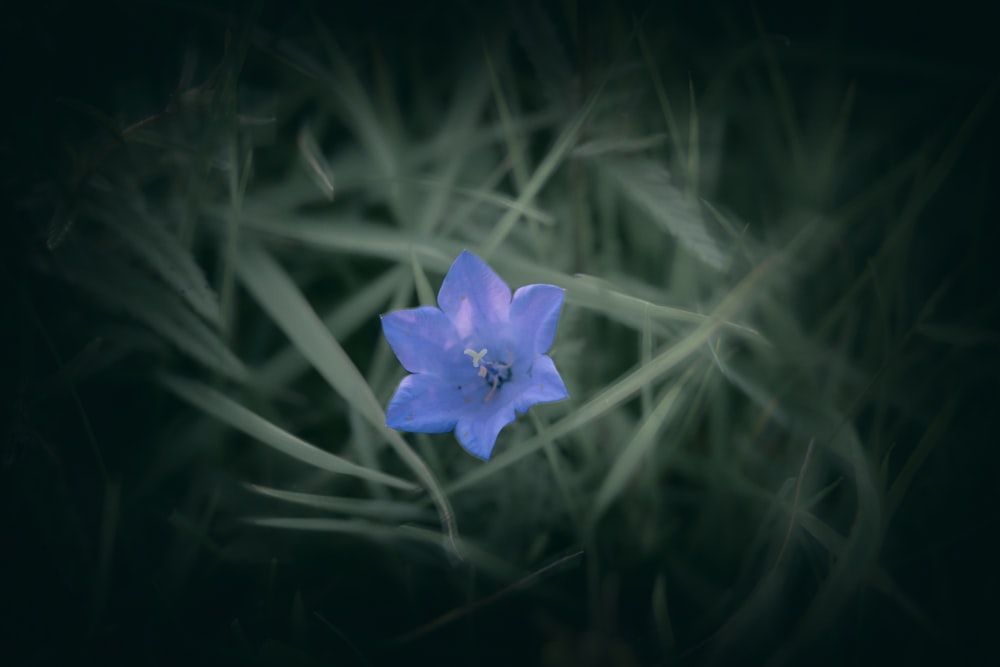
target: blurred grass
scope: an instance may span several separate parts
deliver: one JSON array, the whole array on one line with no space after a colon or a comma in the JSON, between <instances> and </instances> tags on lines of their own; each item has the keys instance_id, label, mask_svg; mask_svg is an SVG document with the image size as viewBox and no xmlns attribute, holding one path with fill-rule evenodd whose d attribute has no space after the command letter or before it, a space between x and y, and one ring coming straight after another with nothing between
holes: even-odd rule
<instances>
[{"instance_id":1,"label":"blurred grass","mask_svg":"<svg viewBox=\"0 0 1000 667\"><path fill-rule=\"evenodd\" d=\"M82 642L97 656L107 636L131 646L146 635L194 634L180 649L228 661L371 664L427 655L445 664L800 664L825 654L829 662L949 655L962 633L919 571L980 522L938 534L922 529L921 495L948 501L934 483L961 481L963 470L942 465L961 443L951 434L969 414L963 349L972 348L984 379L996 366L996 298L977 309L954 308L981 280L972 255L935 253L957 214L976 215L972 201L936 207L988 123L997 82L964 84L970 101L947 116L891 124L905 109L880 99L882 79L848 64L850 52L788 43L772 34L768 15L708 19L710 45L669 29L663 11L512 9L511 17L483 22L443 58L407 56L405 45L364 40L331 18L303 11L271 23L263 2L242 17L215 16L207 23L223 45L193 54L163 110L127 125L88 109L116 136L110 149L94 149L38 227L48 246L23 263L41 288L20 288L25 303L75 351L99 334L101 367L74 379L53 344L21 360L3 464L64 581L93 579ZM489 463L468 458L450 435L414 436L385 429L383 408L403 374L380 334L379 313L434 301L441 277L463 247L481 254L512 286L548 282L567 290L553 355L572 399L538 407L503 431ZM91 451L51 454L99 472L38 495L66 470L29 434L44 418L44 396L74 390ZM100 420L82 408L100 376L119 388ZM25 660L51 657L29 634L17 645ZM947 588L953 573L936 571L932 586ZM83 535L71 549L56 546L65 533ZM978 198L990 182L985 178L962 191ZM145 625L129 617L134 609L154 609ZM102 429L129 443L129 448L105 444ZM923 639L899 649L896 638L917 632ZM76 428L60 421L61 437L71 441Z\"/></svg>"}]
</instances>

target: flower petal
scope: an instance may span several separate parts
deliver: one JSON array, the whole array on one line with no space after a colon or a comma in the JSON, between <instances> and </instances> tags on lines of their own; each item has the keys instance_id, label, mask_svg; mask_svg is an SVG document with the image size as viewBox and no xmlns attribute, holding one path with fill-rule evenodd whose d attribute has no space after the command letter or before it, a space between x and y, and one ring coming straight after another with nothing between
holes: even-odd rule
<instances>
[{"instance_id":1,"label":"flower petal","mask_svg":"<svg viewBox=\"0 0 1000 667\"><path fill-rule=\"evenodd\" d=\"M514 294L510 312L511 330L518 332L530 342L530 349L524 349L522 353L532 354L543 354L549 351L553 343L565 291L557 286L544 284L532 284L519 288Z\"/></svg>"},{"instance_id":2,"label":"flower petal","mask_svg":"<svg viewBox=\"0 0 1000 667\"><path fill-rule=\"evenodd\" d=\"M454 386L438 377L421 374L406 376L401 382L389 404L386 413L386 426L403 431L429 433L444 433L454 429L461 415L467 411L468 403L464 394Z\"/></svg>"},{"instance_id":3,"label":"flower petal","mask_svg":"<svg viewBox=\"0 0 1000 667\"><path fill-rule=\"evenodd\" d=\"M528 377L517 382L519 392L514 407L517 412L523 414L532 406L539 403L558 401L569 397L567 390L551 358L545 355L539 355L535 359Z\"/></svg>"},{"instance_id":4,"label":"flower petal","mask_svg":"<svg viewBox=\"0 0 1000 667\"><path fill-rule=\"evenodd\" d=\"M464 368L468 359L463 356L458 335L449 318L436 307L426 307L396 311L382 316L381 321L384 334L397 358L406 370L412 373L427 373L435 375L450 375Z\"/></svg>"},{"instance_id":5,"label":"flower petal","mask_svg":"<svg viewBox=\"0 0 1000 667\"><path fill-rule=\"evenodd\" d=\"M464 339L475 333L485 334L496 325L507 322L511 303L511 293L507 284L483 261L468 251L463 251L453 263L444 279L438 295L438 302L441 309L452 321L460 337Z\"/></svg>"},{"instance_id":6,"label":"flower petal","mask_svg":"<svg viewBox=\"0 0 1000 667\"><path fill-rule=\"evenodd\" d=\"M455 430L456 436L462 446L471 454L485 460L489 460L499 432L507 425L515 420L516 416L511 404L498 402L494 411L479 410L476 416L466 416L459 420Z\"/></svg>"}]
</instances>

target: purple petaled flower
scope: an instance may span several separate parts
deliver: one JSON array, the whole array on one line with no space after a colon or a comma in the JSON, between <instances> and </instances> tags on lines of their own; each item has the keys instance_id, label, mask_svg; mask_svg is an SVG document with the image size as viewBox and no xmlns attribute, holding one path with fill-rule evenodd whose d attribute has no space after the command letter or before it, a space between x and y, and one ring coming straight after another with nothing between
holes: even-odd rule
<instances>
[{"instance_id":1,"label":"purple petaled flower","mask_svg":"<svg viewBox=\"0 0 1000 667\"><path fill-rule=\"evenodd\" d=\"M466 250L455 259L444 279L438 295L439 308L427 306L388 313L381 318L385 336L402 366L412 374L402 380L387 408L386 426L408 432L441 433L454 430L461 445L474 456L489 460L499 431L534 404L568 399L567 390L551 358L546 355L553 342L565 291L553 285L535 284L522 287L511 296L510 288L487 264Z\"/></svg>"}]
</instances>

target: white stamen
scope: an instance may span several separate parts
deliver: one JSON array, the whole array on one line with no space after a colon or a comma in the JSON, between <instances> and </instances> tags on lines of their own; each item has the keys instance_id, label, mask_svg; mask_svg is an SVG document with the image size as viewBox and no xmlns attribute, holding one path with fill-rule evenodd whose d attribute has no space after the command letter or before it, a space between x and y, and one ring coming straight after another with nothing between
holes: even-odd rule
<instances>
[{"instance_id":1,"label":"white stamen","mask_svg":"<svg viewBox=\"0 0 1000 667\"><path fill-rule=\"evenodd\" d=\"M469 355L472 359L474 368L479 368L480 362L487 353L487 349L483 347L478 353L471 349L464 350L464 354Z\"/></svg>"}]
</instances>

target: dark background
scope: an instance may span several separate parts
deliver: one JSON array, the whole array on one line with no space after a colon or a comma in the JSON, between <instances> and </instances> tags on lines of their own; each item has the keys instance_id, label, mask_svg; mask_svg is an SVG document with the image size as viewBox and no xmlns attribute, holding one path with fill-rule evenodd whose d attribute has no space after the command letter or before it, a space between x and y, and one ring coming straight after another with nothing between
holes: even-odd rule
<instances>
[{"instance_id":1,"label":"dark background","mask_svg":"<svg viewBox=\"0 0 1000 667\"><path fill-rule=\"evenodd\" d=\"M83 332L101 315L63 286L34 278L33 263L44 252L47 223L75 181L74 156L104 145L108 136L85 114L62 100L78 100L130 122L163 109L174 92L184 47L219 54L225 23L244 15L243 3L44 2L6 7L0 25L4 98L0 166L0 191L3 195L3 312L11 314L1 333L0 426L4 430L0 470L0 654L14 656L10 664L63 664L68 660L103 663L243 662L239 634L255 647L273 625L261 592L268 574L267 562L222 568L202 562L194 571L196 584L173 596L156 577L163 559L176 557L164 518L172 510L169 494L152 497L125 488L106 615L97 628L90 627L89 607L102 504L99 480L77 405L68 393L47 380L88 340ZM852 654L876 661L957 664L995 654L997 572L995 480L998 460L995 415L998 395L996 247L997 122L992 112L921 219L913 281L931 286L959 265L959 280L939 308L943 320L971 315L995 339L972 344L943 378L942 392L960 392L963 399L947 442L924 466L881 561L933 621L933 632L925 633L894 615L868 618ZM818 10L802 4L761 2L755 7L768 32L793 45L809 44L826 59L846 63L864 94L853 123L861 130L883 134L900 156L941 127L956 127L997 81L995 22L973 3L832 3ZM447 62L477 29L505 19L504 3L372 3L314 4L338 38L352 45L375 39L398 66L417 48L430 61ZM146 381L143 367L112 367L89 380L83 398L86 414L105 451L106 463L126 480L143 466L142 446L149 433L167 428L177 408ZM674 25L682 47L706 55L756 34L751 9L686 3L630 3L648 25ZM473 627L439 634L411 655L442 654L439 664L461 664L466 645L496 646L497 662L535 641L517 619L525 609L515 596L477 616ZM361 604L391 610L392 598L323 579L323 557L364 560L372 555L359 546L356 551L320 555L278 575L277 591L294 590L282 577L320 587L338 585ZM260 25L275 27L303 20L303 3L262 4ZM301 664L364 664L343 644L332 640ZM810 85L811 63L792 61L786 72L793 88ZM590 3L580 3L581 31L597 43L602 39L600 22L588 22ZM383 628L354 627L351 635L378 644Z\"/></svg>"}]
</instances>

